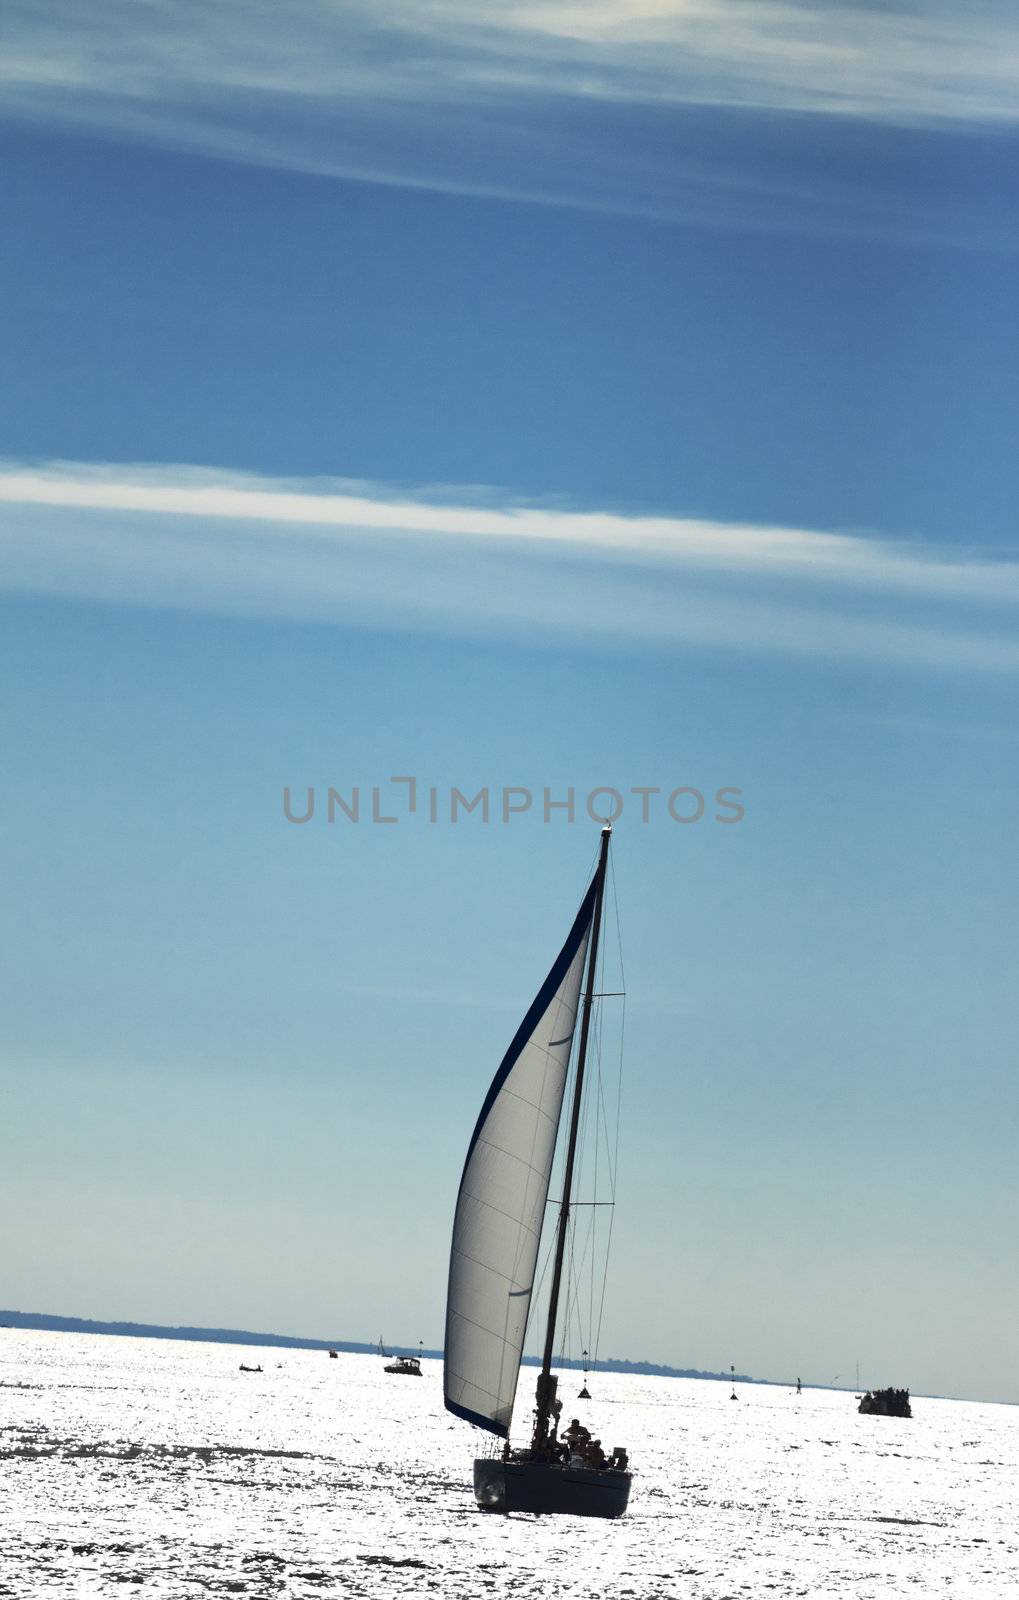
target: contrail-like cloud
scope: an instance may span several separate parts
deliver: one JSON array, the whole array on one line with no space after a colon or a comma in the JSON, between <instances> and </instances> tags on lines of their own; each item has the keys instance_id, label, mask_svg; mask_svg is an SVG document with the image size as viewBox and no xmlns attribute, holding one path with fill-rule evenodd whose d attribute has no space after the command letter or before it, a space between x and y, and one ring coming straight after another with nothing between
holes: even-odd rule
<instances>
[{"instance_id":1,"label":"contrail-like cloud","mask_svg":"<svg viewBox=\"0 0 1019 1600\"><path fill-rule=\"evenodd\" d=\"M32 589L129 603L453 629L499 626L602 635L607 641L672 641L831 656L858 656L1014 670L1019 664L1014 615L1019 602L1019 564L849 534L515 503L491 491L398 493L380 486L332 480L295 481L189 467L10 463L0 468L0 503L6 507L0 544L0 582L12 589Z\"/></svg>"},{"instance_id":2,"label":"contrail-like cloud","mask_svg":"<svg viewBox=\"0 0 1019 1600\"><path fill-rule=\"evenodd\" d=\"M944 552L842 534L678 517L646 516L512 504L471 504L407 498L334 480L265 479L187 467L124 468L55 463L40 469L0 466L0 502L81 510L140 513L147 517L200 518L305 530L308 535L342 540L343 533L377 533L413 538L557 547L580 554L691 567L719 573L739 573L960 600L1019 601L1019 563L947 559Z\"/></svg>"}]
</instances>

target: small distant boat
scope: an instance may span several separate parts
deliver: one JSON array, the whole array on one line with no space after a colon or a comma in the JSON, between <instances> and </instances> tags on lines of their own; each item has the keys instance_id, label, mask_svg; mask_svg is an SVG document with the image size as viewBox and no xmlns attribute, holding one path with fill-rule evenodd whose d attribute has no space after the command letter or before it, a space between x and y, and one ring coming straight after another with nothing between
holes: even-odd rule
<instances>
[{"instance_id":1,"label":"small distant boat","mask_svg":"<svg viewBox=\"0 0 1019 1600\"><path fill-rule=\"evenodd\" d=\"M396 1356L384 1369L385 1373L397 1375L414 1375L419 1376L423 1375L418 1358L409 1356Z\"/></svg>"},{"instance_id":2,"label":"small distant boat","mask_svg":"<svg viewBox=\"0 0 1019 1600\"><path fill-rule=\"evenodd\" d=\"M330 1348L328 1351L328 1357L331 1359L338 1359L338 1352L334 1349Z\"/></svg>"},{"instance_id":3,"label":"small distant boat","mask_svg":"<svg viewBox=\"0 0 1019 1600\"><path fill-rule=\"evenodd\" d=\"M867 1391L859 1400L858 1410L860 1414L908 1418L912 1418L909 1389L886 1388L881 1390Z\"/></svg>"},{"instance_id":4,"label":"small distant boat","mask_svg":"<svg viewBox=\"0 0 1019 1600\"><path fill-rule=\"evenodd\" d=\"M585 1065L591 1024L611 826L603 828L597 869L562 949L517 1032L488 1091L468 1149L455 1211L448 1288L444 1369L444 1404L454 1415L505 1440L501 1454L474 1460L474 1492L481 1510L618 1517L626 1510L631 1482L626 1451L617 1446L608 1460L576 1418L560 1439L557 1435L562 1403L557 1397L558 1379L551 1370L571 1208ZM512 1449L509 1437L553 1160L577 1022L580 1028L542 1366L537 1381L533 1428L529 1445Z\"/></svg>"},{"instance_id":5,"label":"small distant boat","mask_svg":"<svg viewBox=\"0 0 1019 1600\"><path fill-rule=\"evenodd\" d=\"M241 1363L239 1370L246 1373L262 1373L263 1369L261 1365L252 1367Z\"/></svg>"}]
</instances>

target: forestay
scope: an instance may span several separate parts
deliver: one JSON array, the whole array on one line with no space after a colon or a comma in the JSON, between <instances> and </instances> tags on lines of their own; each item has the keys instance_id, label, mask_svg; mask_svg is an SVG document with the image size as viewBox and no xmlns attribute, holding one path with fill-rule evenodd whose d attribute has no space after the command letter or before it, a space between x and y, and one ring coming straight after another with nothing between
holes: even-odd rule
<instances>
[{"instance_id":1,"label":"forestay","mask_svg":"<svg viewBox=\"0 0 1019 1600\"><path fill-rule=\"evenodd\" d=\"M456 1207L450 1265L445 1338L445 1402L452 1413L504 1437L508 1435L533 1286L538 1251L596 895L593 882L557 960L522 1023L490 1087L469 1146Z\"/></svg>"}]
</instances>

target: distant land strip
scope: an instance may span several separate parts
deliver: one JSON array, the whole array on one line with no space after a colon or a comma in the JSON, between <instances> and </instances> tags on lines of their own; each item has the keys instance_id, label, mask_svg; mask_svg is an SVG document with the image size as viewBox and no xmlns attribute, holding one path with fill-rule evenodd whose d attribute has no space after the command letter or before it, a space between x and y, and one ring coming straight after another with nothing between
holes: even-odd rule
<instances>
[{"instance_id":1,"label":"distant land strip","mask_svg":"<svg viewBox=\"0 0 1019 1600\"><path fill-rule=\"evenodd\" d=\"M350 1353L378 1353L377 1343L314 1339L241 1330L162 1326L120 1321L100 1321L0 1309L0 1327L31 1330L232 1344L295 1349L325 1350L333 1349ZM593 1362L587 1370L680 1378L768 1384L771 1380L753 1378L748 1375L678 1368L648 1362L610 1358ZM435 1349L423 1350L393 1344L387 1348L389 1354L441 1359L444 1352ZM557 1356L556 1365L567 1369L584 1370L583 1360ZM540 1366L539 1358L525 1355L524 1365Z\"/></svg>"}]
</instances>

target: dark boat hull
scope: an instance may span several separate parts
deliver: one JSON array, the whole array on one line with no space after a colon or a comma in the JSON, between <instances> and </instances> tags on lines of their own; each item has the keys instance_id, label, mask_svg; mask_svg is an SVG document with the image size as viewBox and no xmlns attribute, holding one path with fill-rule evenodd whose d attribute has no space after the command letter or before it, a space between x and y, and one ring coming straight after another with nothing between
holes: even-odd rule
<instances>
[{"instance_id":1,"label":"dark boat hull","mask_svg":"<svg viewBox=\"0 0 1019 1600\"><path fill-rule=\"evenodd\" d=\"M909 1390L898 1390L890 1388L867 1393L859 1398L858 1411L862 1414L906 1418L912 1418L909 1394Z\"/></svg>"},{"instance_id":2,"label":"dark boat hull","mask_svg":"<svg viewBox=\"0 0 1019 1600\"><path fill-rule=\"evenodd\" d=\"M631 1480L629 1473L569 1467L540 1461L520 1461L480 1458L474 1462L474 1488L480 1509L503 1512L523 1512L615 1518L623 1514L627 1506Z\"/></svg>"}]
</instances>

